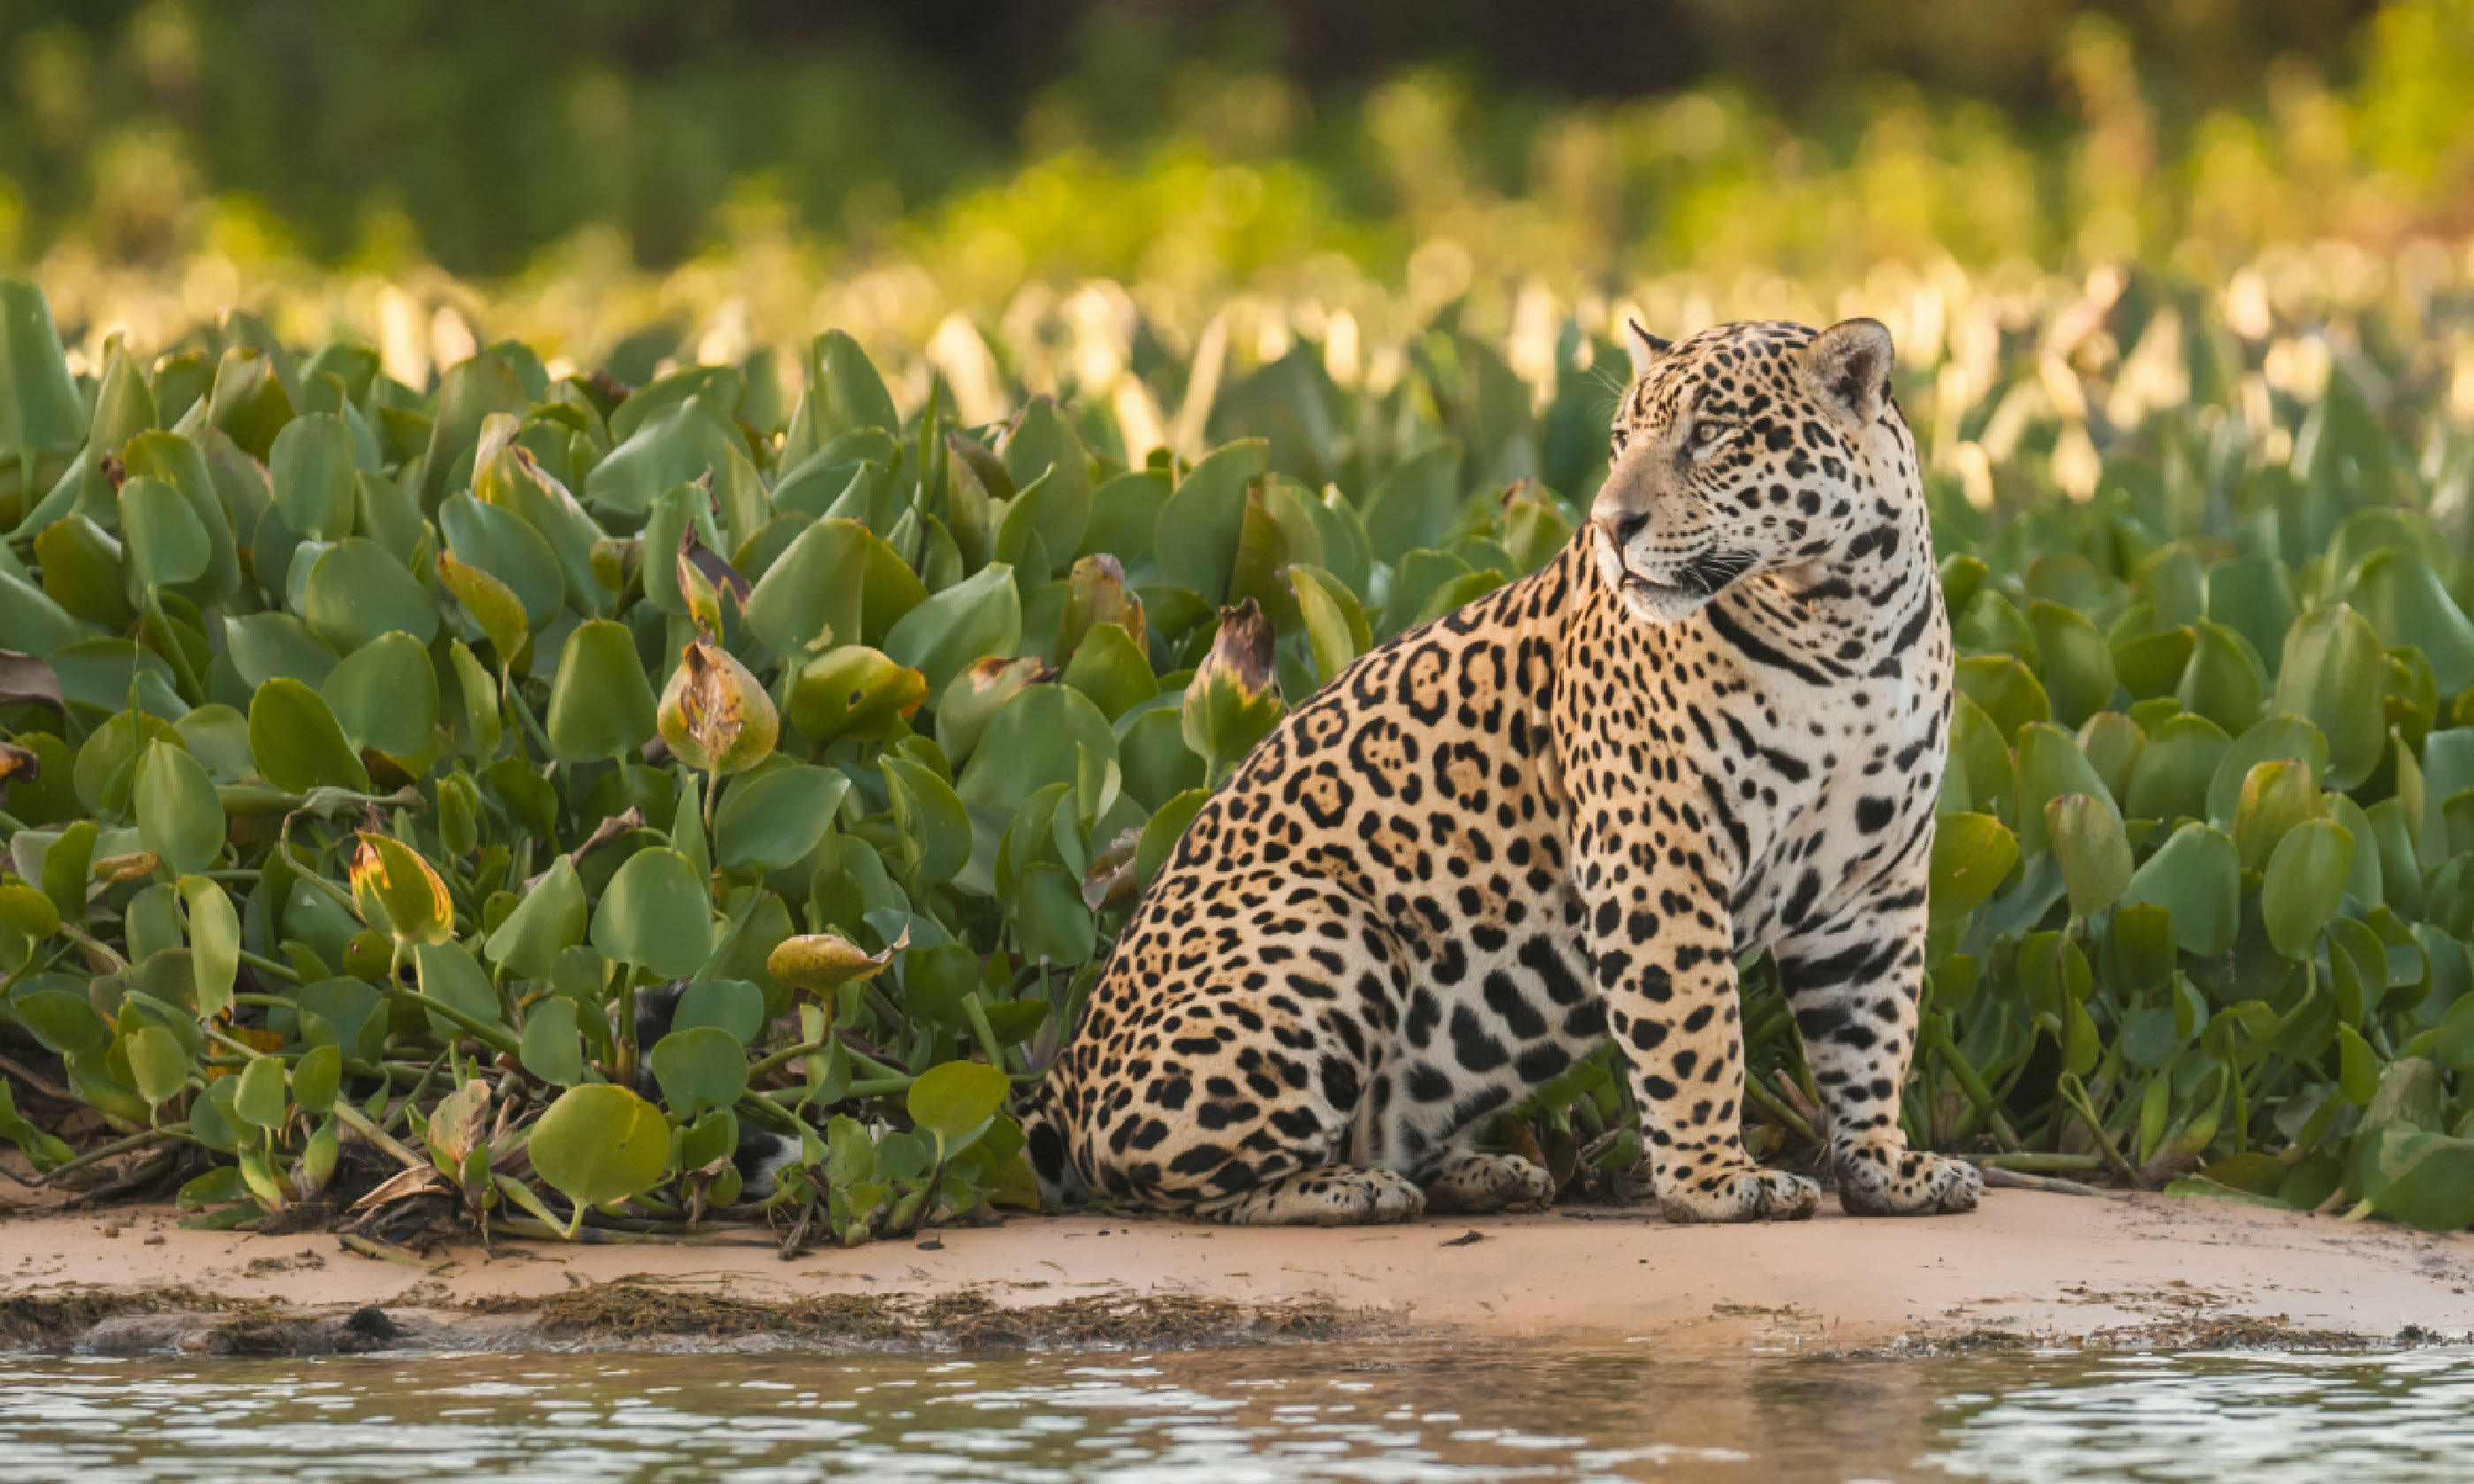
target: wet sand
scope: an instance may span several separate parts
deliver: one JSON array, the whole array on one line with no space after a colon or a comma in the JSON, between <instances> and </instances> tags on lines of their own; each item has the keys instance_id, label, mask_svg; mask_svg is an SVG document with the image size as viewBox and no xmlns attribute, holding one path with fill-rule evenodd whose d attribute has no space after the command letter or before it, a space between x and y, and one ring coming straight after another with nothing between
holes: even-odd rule
<instances>
[{"instance_id":1,"label":"wet sand","mask_svg":"<svg viewBox=\"0 0 2474 1484\"><path fill-rule=\"evenodd\" d=\"M1591 1209L1368 1229L1230 1229L1100 1215L1013 1216L999 1228L942 1228L920 1239L817 1251L785 1263L760 1233L735 1233L727 1245L467 1243L437 1249L417 1266L362 1256L331 1235L183 1232L169 1209L0 1212L0 1319L14 1314L19 1341L124 1350L213 1348L173 1319L119 1317L120 1341L85 1335L92 1317L120 1309L240 1308L333 1322L376 1304L400 1330L385 1345L491 1348L631 1342L698 1343L693 1304L627 1330L549 1320L577 1295L630 1281L638 1291L727 1298L740 1320L702 1338L745 1347L766 1309L880 1300L898 1306L966 1300L1020 1314L1025 1337L1106 1335L1039 1322L1102 1300L1128 1316L1158 1307L1152 1342L1171 1342L1189 1314L1260 1315L1259 1331L1223 1324L1212 1339L1356 1333L1466 1334L1523 1340L1647 1342L1695 1353L1769 1354L2023 1344L2413 1343L2468 1338L2474 1324L2474 1238L2156 1195L2098 1198L2001 1189L1972 1215L1905 1220L1846 1218L1833 1210L1807 1223L1676 1228L1646 1212ZM934 1324L912 1324L911 1338L937 1344Z\"/></svg>"}]
</instances>

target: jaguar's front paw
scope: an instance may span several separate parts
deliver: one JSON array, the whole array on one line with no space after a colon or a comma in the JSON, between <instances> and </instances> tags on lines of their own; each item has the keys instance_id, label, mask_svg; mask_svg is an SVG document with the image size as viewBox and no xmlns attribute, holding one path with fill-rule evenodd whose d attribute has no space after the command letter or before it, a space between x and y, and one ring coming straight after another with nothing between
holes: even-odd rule
<instances>
[{"instance_id":1,"label":"jaguar's front paw","mask_svg":"<svg viewBox=\"0 0 2474 1484\"><path fill-rule=\"evenodd\" d=\"M1659 1203L1663 1219L1675 1223L1733 1223L1765 1220L1804 1220L1815 1214L1820 1202L1819 1186L1812 1181L1782 1171L1743 1166L1690 1174L1661 1194Z\"/></svg>"},{"instance_id":2,"label":"jaguar's front paw","mask_svg":"<svg viewBox=\"0 0 2474 1484\"><path fill-rule=\"evenodd\" d=\"M1982 1188L1982 1174L1973 1165L1955 1159L1879 1144L1840 1152L1835 1161L1841 1208L1852 1215L1915 1215L1964 1212L1977 1209Z\"/></svg>"}]
</instances>

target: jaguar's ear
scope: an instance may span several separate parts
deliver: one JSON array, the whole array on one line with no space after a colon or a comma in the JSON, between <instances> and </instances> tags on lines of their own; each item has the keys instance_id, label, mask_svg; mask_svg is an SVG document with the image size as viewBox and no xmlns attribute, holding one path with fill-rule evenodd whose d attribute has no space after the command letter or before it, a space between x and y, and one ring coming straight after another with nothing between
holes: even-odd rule
<instances>
[{"instance_id":1,"label":"jaguar's ear","mask_svg":"<svg viewBox=\"0 0 2474 1484\"><path fill-rule=\"evenodd\" d=\"M1869 426L1881 413L1889 400L1889 376L1894 358L1892 340L1885 326L1874 319L1858 318L1841 322L1821 332L1806 350L1807 373L1813 392L1826 404L1858 428Z\"/></svg>"},{"instance_id":2,"label":"jaguar's ear","mask_svg":"<svg viewBox=\"0 0 2474 1484\"><path fill-rule=\"evenodd\" d=\"M1626 343L1632 365L1632 374L1637 379L1647 373L1672 350L1673 341L1649 334L1636 319L1627 322L1631 333Z\"/></svg>"}]
</instances>

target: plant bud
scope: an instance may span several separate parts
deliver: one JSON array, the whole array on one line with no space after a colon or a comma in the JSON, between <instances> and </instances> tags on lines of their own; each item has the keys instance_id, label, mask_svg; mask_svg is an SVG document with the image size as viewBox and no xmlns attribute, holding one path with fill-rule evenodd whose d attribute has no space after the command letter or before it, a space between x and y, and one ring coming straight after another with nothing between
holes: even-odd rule
<instances>
[{"instance_id":1,"label":"plant bud","mask_svg":"<svg viewBox=\"0 0 2474 1484\"><path fill-rule=\"evenodd\" d=\"M701 636L683 648L681 665L671 676L657 712L660 733L673 754L691 766L717 777L742 772L772 752L778 739L779 718L772 702L751 672L716 644Z\"/></svg>"},{"instance_id":2,"label":"plant bud","mask_svg":"<svg viewBox=\"0 0 2474 1484\"><path fill-rule=\"evenodd\" d=\"M1216 787L1286 713L1273 666L1273 628L1250 597L1236 607L1221 609L1220 627L1213 646L1185 689L1182 712L1183 734L1188 746L1205 759L1207 782Z\"/></svg>"}]
</instances>

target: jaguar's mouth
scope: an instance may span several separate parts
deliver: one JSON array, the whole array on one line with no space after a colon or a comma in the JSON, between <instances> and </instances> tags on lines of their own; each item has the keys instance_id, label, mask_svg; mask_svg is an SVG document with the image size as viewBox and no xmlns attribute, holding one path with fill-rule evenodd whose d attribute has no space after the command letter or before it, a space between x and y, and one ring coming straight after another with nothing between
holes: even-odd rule
<instances>
[{"instance_id":1,"label":"jaguar's mouth","mask_svg":"<svg viewBox=\"0 0 2474 1484\"><path fill-rule=\"evenodd\" d=\"M1644 621L1677 622L1691 616L1713 597L1752 568L1757 559L1750 553L1713 548L1683 559L1660 572L1643 571L1627 561L1612 532L1599 532L1598 559L1603 577L1632 613Z\"/></svg>"}]
</instances>

